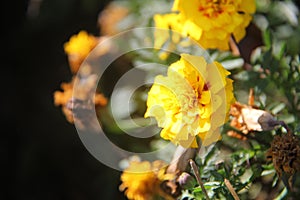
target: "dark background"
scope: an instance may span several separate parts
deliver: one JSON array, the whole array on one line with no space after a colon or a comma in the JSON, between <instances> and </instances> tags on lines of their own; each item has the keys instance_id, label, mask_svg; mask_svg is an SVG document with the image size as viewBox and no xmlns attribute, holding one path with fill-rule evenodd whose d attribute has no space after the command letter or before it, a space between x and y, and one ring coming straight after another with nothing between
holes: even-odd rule
<instances>
[{"instance_id":1,"label":"dark background","mask_svg":"<svg viewBox=\"0 0 300 200\"><path fill-rule=\"evenodd\" d=\"M98 35L99 29L97 19L99 13L109 1L93 0L42 0L36 12L29 12L36 1L30 1L20 0L16 1L4 1L2 7L2 53L1 99L0 97L2 127L0 145L1 155L1 179L2 185L0 199L11 199L50 200L62 199L81 200L88 199L92 200L103 199L124 199L124 195L118 191L120 172L116 171L105 166L95 159L85 148L82 144L73 125L67 122L59 107L55 107L53 101L53 91L60 89L60 82L69 82L72 75L69 68L66 56L63 49L63 45L72 35L76 34L81 30L85 30L94 35Z\"/></svg>"}]
</instances>

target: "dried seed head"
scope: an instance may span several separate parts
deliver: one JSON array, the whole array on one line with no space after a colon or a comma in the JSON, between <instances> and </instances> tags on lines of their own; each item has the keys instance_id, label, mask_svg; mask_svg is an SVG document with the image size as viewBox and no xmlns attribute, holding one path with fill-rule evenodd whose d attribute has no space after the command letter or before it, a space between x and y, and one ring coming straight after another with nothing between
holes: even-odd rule
<instances>
[{"instance_id":1,"label":"dried seed head","mask_svg":"<svg viewBox=\"0 0 300 200\"><path fill-rule=\"evenodd\" d=\"M293 177L297 171L300 171L300 142L299 138L292 133L288 132L290 133L284 134L282 136L276 135L273 140L270 148L267 152L267 158L271 160L273 163L275 169L279 177L283 179L284 182L288 182L287 185L290 188L292 188L292 183ZM286 181L285 179L285 175L287 179Z\"/></svg>"}]
</instances>

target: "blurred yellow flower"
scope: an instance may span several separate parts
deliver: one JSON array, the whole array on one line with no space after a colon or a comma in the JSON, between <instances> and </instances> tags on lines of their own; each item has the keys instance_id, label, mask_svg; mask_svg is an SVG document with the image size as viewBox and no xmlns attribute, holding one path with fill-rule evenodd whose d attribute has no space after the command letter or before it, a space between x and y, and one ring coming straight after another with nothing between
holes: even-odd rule
<instances>
[{"instance_id":1,"label":"blurred yellow flower","mask_svg":"<svg viewBox=\"0 0 300 200\"><path fill-rule=\"evenodd\" d=\"M98 43L99 42L98 38L94 36L89 34L85 31L80 31L77 35L73 35L70 39L69 41L64 44L64 49L65 51L68 55L69 60L72 73L76 73L77 72L81 64L88 55L92 50Z\"/></svg>"},{"instance_id":2,"label":"blurred yellow flower","mask_svg":"<svg viewBox=\"0 0 300 200\"><path fill-rule=\"evenodd\" d=\"M155 117L158 123L158 126L163 128L161 132L161 137L174 143L187 147L197 147L196 136L200 137L203 145L208 145L220 139L219 128L224 122L228 120L229 109L234 100L233 91L232 80L226 77L230 74L222 65L216 62L208 64L203 57L188 55L190 54L181 54L181 59L170 66L166 77L160 75L156 77L153 85L148 94L147 105L147 110L144 117Z\"/></svg>"},{"instance_id":3,"label":"blurred yellow flower","mask_svg":"<svg viewBox=\"0 0 300 200\"><path fill-rule=\"evenodd\" d=\"M163 15L155 15L154 20L157 28L170 28L194 39L204 48L217 48L223 50L228 50L231 35L238 42L245 36L246 32L245 28L247 27L252 19L252 15L256 9L254 0L193 0L187 1L179 0L175 0L172 11L179 12L178 14L167 14L168 18Z\"/></svg>"},{"instance_id":4,"label":"blurred yellow flower","mask_svg":"<svg viewBox=\"0 0 300 200\"><path fill-rule=\"evenodd\" d=\"M161 28L163 30L157 29L154 34L155 38L154 45L155 48L160 48L169 37L169 33L164 29L168 29L169 27L170 26L175 28L173 29L179 30L181 29L180 24L181 24L180 21L177 21L180 19L177 14L173 13L169 14L161 15L154 15L154 19L157 28ZM172 39L174 42L178 42L180 38L178 38L179 34L174 34L172 38Z\"/></svg>"},{"instance_id":5,"label":"blurred yellow flower","mask_svg":"<svg viewBox=\"0 0 300 200\"><path fill-rule=\"evenodd\" d=\"M157 50L162 50L162 48L161 48L167 40L171 37L171 42L164 48L162 52L158 53L161 60L166 60L167 58L170 54L170 52L173 52L176 48L176 44L180 41L181 37L181 33L175 33L173 32L171 36L170 33L167 29L168 29L170 24L172 24L171 27L180 26L180 23L176 20L178 19L179 21L178 15L174 13L170 13L172 14L160 15L156 15L154 16L154 20L156 23L157 28L155 29L154 36L155 37L154 44L154 48L159 49ZM176 28L178 30L179 28L180 27ZM165 23L168 22L170 23Z\"/></svg>"},{"instance_id":6,"label":"blurred yellow flower","mask_svg":"<svg viewBox=\"0 0 300 200\"><path fill-rule=\"evenodd\" d=\"M172 199L168 195L163 192L160 185L163 181L173 178L173 175L169 174L165 174L167 164L160 160L157 160L151 163L147 161L140 162L140 161L135 160L131 161L129 167L125 170L121 176L122 183L119 187L120 191L124 191L128 199L137 200L146 200L157 199L157 197L164 197L164 199Z\"/></svg>"}]
</instances>

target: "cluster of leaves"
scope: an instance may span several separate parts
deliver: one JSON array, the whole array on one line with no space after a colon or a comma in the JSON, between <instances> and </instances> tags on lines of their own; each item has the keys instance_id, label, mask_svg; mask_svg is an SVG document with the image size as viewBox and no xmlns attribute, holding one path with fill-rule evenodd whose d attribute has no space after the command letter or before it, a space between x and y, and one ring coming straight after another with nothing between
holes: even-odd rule
<instances>
[{"instance_id":1,"label":"cluster of leaves","mask_svg":"<svg viewBox=\"0 0 300 200\"><path fill-rule=\"evenodd\" d=\"M254 61L254 65L258 66L263 69L263 74L265 74L265 79L262 81L266 83L261 85L261 91L265 91L267 87L276 89L277 94L273 94L281 97L276 101L282 104L274 105L268 105L268 109L273 107L272 113L275 114L282 110L286 107L285 116L281 115L281 119L290 124L299 121L300 107L299 108L300 98L300 72L299 55L291 55L287 54L285 42L279 42L273 41L274 37L270 31L266 31L264 35L265 45L266 43L265 49L263 49L260 56ZM293 124L294 127L297 124Z\"/></svg>"},{"instance_id":2,"label":"cluster of leaves","mask_svg":"<svg viewBox=\"0 0 300 200\"><path fill-rule=\"evenodd\" d=\"M262 46L255 49L251 56L251 68L247 70L240 68L233 71L235 77L237 89L236 94L240 90L246 91L250 88L255 88L256 94L258 99L257 103L260 108L269 111L283 121L291 126L293 130L298 130L300 111L299 103L300 97L300 83L299 52L298 48L300 43L296 40L294 36L299 34L299 29L297 15L299 11L291 1L276 1L272 2L266 1L258 1L258 10L255 16L255 22L260 28L262 39ZM281 29L291 33L282 33Z\"/></svg>"}]
</instances>

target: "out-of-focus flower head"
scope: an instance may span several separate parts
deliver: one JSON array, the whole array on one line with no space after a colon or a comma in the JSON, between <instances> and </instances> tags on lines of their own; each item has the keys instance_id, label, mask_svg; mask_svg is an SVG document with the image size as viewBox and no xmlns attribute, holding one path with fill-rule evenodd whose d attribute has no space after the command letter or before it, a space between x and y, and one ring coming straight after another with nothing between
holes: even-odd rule
<instances>
[{"instance_id":1,"label":"out-of-focus flower head","mask_svg":"<svg viewBox=\"0 0 300 200\"><path fill-rule=\"evenodd\" d=\"M203 47L207 49L210 48L217 48L221 50L228 50L229 48L230 37L234 37L235 41L238 42L245 36L247 27L252 19L252 15L256 9L254 0L192 0L188 1L180 0L175 0L172 10L179 13L175 13L163 15L158 14L153 17L157 28L170 28L194 39ZM155 38L161 40L161 39Z\"/></svg>"},{"instance_id":2,"label":"out-of-focus flower head","mask_svg":"<svg viewBox=\"0 0 300 200\"><path fill-rule=\"evenodd\" d=\"M95 86L97 79L96 75L91 74L91 69L89 65L83 66L82 75L80 79L79 76L74 76L70 83L62 83L61 86L62 91L54 91L54 104L57 106L61 106L64 113L67 119L70 123L74 123L74 104L77 108L84 109L80 107L80 102L90 102L90 107L85 109L89 110L94 106L99 107L107 105L107 99L101 93L97 93L94 95L94 99L89 99L91 95L92 89ZM75 82L77 88L74 90Z\"/></svg>"},{"instance_id":3,"label":"out-of-focus flower head","mask_svg":"<svg viewBox=\"0 0 300 200\"><path fill-rule=\"evenodd\" d=\"M57 106L62 106L62 110L65 115L67 120L71 123L73 123L74 122L73 117L72 111L67 108L66 106L68 102L72 97L73 87L73 81L69 83L61 83L61 87L62 91L55 91L54 94L54 104Z\"/></svg>"},{"instance_id":4,"label":"out-of-focus flower head","mask_svg":"<svg viewBox=\"0 0 300 200\"><path fill-rule=\"evenodd\" d=\"M87 33L88 32L81 30L77 35L73 35L70 39L69 41L64 44L64 49L68 56L68 58L71 70L74 75L78 71L82 63L88 55L95 47L99 42L98 38L92 35Z\"/></svg>"},{"instance_id":5,"label":"out-of-focus flower head","mask_svg":"<svg viewBox=\"0 0 300 200\"><path fill-rule=\"evenodd\" d=\"M107 35L109 36L114 35L123 30L118 26L120 22L124 19L125 16L127 16L129 11L127 7L121 5L115 2L110 2L106 7L99 15L98 22L100 27L100 31L101 35Z\"/></svg>"},{"instance_id":6,"label":"out-of-focus flower head","mask_svg":"<svg viewBox=\"0 0 300 200\"><path fill-rule=\"evenodd\" d=\"M129 167L126 168L122 174L121 177L122 184L119 186L120 191L125 191L125 195L126 195L128 199L137 200L153 200L158 198L156 197L162 197L165 199L172 199L172 197L168 195L162 190L160 185L163 181L168 180L173 178L173 174L166 174L165 171L167 166L166 163L160 160L157 160L151 163L147 161L142 161L134 160L129 163Z\"/></svg>"},{"instance_id":7,"label":"out-of-focus flower head","mask_svg":"<svg viewBox=\"0 0 300 200\"><path fill-rule=\"evenodd\" d=\"M180 24L176 19L177 14L173 13L170 14L160 15L154 15L154 20L156 23L156 28L154 32L154 39L155 37L154 44L154 48L160 50L161 50L165 43L169 38L171 39L169 43L166 47L163 48L163 49L167 51L160 52L159 56L161 60L166 60L170 53L171 52L173 52L176 48L176 43L177 45L182 37L182 35L181 34L174 31L172 33L167 30L171 25L171 27L180 26ZM170 21L170 24L167 24L166 21ZM173 19L175 20L170 20Z\"/></svg>"},{"instance_id":8,"label":"out-of-focus flower head","mask_svg":"<svg viewBox=\"0 0 300 200\"><path fill-rule=\"evenodd\" d=\"M287 134L282 134L281 136L277 135L274 138L271 144L271 146L267 152L267 158L271 160L278 175L284 181L285 185L291 189L292 189L293 185L293 177L296 173L296 172L300 171L300 142L299 138L289 131Z\"/></svg>"},{"instance_id":9,"label":"out-of-focus flower head","mask_svg":"<svg viewBox=\"0 0 300 200\"><path fill-rule=\"evenodd\" d=\"M147 110L144 117L155 117L158 123L158 126L163 128L161 132L161 137L174 143L186 147L197 147L196 136L200 137L203 145L208 145L220 139L219 127L223 125L228 118L230 105L234 102L232 80L226 77L230 74L220 63L216 62L208 64L203 57L188 55L190 54L181 54L181 59L170 66L166 77L160 75L156 77L153 85L148 94L147 105Z\"/></svg>"}]
</instances>

